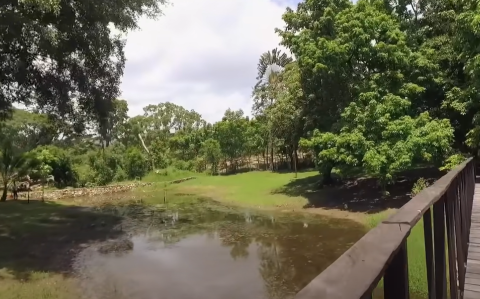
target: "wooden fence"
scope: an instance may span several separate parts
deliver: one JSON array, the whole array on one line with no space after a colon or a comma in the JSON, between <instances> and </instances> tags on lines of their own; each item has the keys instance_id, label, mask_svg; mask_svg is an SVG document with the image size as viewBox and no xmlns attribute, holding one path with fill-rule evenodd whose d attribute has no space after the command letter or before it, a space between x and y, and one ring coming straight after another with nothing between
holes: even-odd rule
<instances>
[{"instance_id":1,"label":"wooden fence","mask_svg":"<svg viewBox=\"0 0 480 299\"><path fill-rule=\"evenodd\" d=\"M409 281L407 247L408 237L413 227L423 218L425 250L429 299L463 298L473 199L475 190L475 162L471 157L414 197L393 215L370 231L296 295L295 299L349 299L372 298L372 293L383 276L384 280L384 299L409 298ZM449 278L449 288L447 288L447 274Z\"/></svg>"}]
</instances>

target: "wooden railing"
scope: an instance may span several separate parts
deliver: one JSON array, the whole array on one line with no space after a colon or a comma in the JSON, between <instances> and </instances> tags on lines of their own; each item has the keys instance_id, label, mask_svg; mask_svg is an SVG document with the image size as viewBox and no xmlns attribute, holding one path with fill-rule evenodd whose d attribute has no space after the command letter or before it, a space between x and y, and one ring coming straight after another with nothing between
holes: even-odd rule
<instances>
[{"instance_id":1,"label":"wooden railing","mask_svg":"<svg viewBox=\"0 0 480 299\"><path fill-rule=\"evenodd\" d=\"M409 298L409 286L407 244L409 235L413 227L423 218L426 265L427 269L428 293L430 299L463 298L472 209L475 187L475 162L471 157L414 197L393 215L371 230L296 295L295 299L355 299L372 298L372 293L383 276L384 299ZM447 274L449 278L449 297L447 293ZM448 260L448 275L447 273L446 260Z\"/></svg>"}]
</instances>

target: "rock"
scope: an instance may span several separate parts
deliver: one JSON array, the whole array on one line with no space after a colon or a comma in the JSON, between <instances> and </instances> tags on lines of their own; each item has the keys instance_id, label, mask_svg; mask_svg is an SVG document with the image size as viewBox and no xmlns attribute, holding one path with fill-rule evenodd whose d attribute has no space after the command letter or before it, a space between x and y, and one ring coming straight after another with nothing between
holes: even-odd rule
<instances>
[{"instance_id":1,"label":"rock","mask_svg":"<svg viewBox=\"0 0 480 299\"><path fill-rule=\"evenodd\" d=\"M100 253L105 254L116 252L127 252L131 250L133 250L133 242L130 240L125 238L123 239L108 241L100 246L98 250Z\"/></svg>"},{"instance_id":2,"label":"rock","mask_svg":"<svg viewBox=\"0 0 480 299\"><path fill-rule=\"evenodd\" d=\"M136 182L132 183L124 184L103 186L87 188L69 188L61 190L46 192L44 196L46 200L57 200L66 198L70 198L86 196L96 196L104 194L117 193L122 192L126 192L138 187L149 186L155 184L152 182ZM42 198L42 192L34 189L36 187L32 185L29 187L34 190L30 194L30 198ZM162 184L176 184L196 178L197 177L187 177L184 178L167 182L163 182ZM27 196L26 192L21 192L18 196L22 198L26 198ZM38 187L42 187L39 184Z\"/></svg>"}]
</instances>

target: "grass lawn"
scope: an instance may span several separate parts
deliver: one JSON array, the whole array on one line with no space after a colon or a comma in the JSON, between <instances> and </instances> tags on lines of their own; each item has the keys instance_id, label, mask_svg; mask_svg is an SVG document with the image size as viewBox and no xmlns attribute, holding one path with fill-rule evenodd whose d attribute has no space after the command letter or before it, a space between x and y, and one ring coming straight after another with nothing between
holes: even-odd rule
<instances>
[{"instance_id":1,"label":"grass lawn","mask_svg":"<svg viewBox=\"0 0 480 299\"><path fill-rule=\"evenodd\" d=\"M115 236L111 228L120 221L119 217L94 212L62 202L48 202L32 201L28 204L24 201L7 201L0 204L0 298L5 299L35 298L50 299L64 299L79 298L72 283L73 279L68 274L71 270L70 260L81 248L81 244L102 240L109 236Z\"/></svg>"},{"instance_id":2,"label":"grass lawn","mask_svg":"<svg viewBox=\"0 0 480 299\"><path fill-rule=\"evenodd\" d=\"M326 209L304 209L304 207L309 205L309 199L305 194L316 188L318 172L314 171L299 172L296 180L293 173L277 173L257 171L233 175L223 176L211 176L186 172L169 171L167 175L150 174L143 180L150 182L160 182L169 181L185 177L193 176L197 178L178 184L174 184L166 186L167 194L167 198L177 198L186 195L192 195L210 198L223 203L232 204L239 206L269 209L278 209L286 211L304 211L341 218L349 218L355 220L360 220L364 214L352 211L344 211L332 208ZM162 192L166 188L161 184L155 184L153 186L142 188L142 192L151 192L155 193ZM290 189L286 190L286 186L299 181L302 182L301 192L295 189L295 194L290 194Z\"/></svg>"}]
</instances>

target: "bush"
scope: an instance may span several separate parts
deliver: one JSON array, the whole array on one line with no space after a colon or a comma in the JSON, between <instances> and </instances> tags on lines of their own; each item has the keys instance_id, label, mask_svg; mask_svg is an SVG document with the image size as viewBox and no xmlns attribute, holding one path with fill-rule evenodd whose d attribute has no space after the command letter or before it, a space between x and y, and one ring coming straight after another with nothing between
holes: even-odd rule
<instances>
[{"instance_id":1,"label":"bush","mask_svg":"<svg viewBox=\"0 0 480 299\"><path fill-rule=\"evenodd\" d=\"M124 158L124 165L126 176L131 179L142 178L147 173L148 169L147 160L145 156L136 148L130 148L127 152Z\"/></svg>"},{"instance_id":2,"label":"bush","mask_svg":"<svg viewBox=\"0 0 480 299\"><path fill-rule=\"evenodd\" d=\"M201 158L197 158L195 161L195 171L199 173L201 173L205 171L206 169L206 163L205 159Z\"/></svg>"},{"instance_id":3,"label":"bush","mask_svg":"<svg viewBox=\"0 0 480 299\"><path fill-rule=\"evenodd\" d=\"M445 165L439 168L442 171L449 171L454 168L458 165L465 161L465 157L463 155L459 154L454 154L446 159L445 164Z\"/></svg>"},{"instance_id":4,"label":"bush","mask_svg":"<svg viewBox=\"0 0 480 299\"><path fill-rule=\"evenodd\" d=\"M124 181L128 179L128 176L126 172L120 166L116 171L113 180L116 182L120 182Z\"/></svg>"},{"instance_id":5,"label":"bush","mask_svg":"<svg viewBox=\"0 0 480 299\"><path fill-rule=\"evenodd\" d=\"M173 167L180 170L193 171L195 167L195 161L189 161L177 160L173 162Z\"/></svg>"},{"instance_id":6,"label":"bush","mask_svg":"<svg viewBox=\"0 0 480 299\"><path fill-rule=\"evenodd\" d=\"M427 181L423 178L419 178L415 184L413 186L411 193L411 197L413 197L417 195L419 193L424 189L428 187L429 185Z\"/></svg>"},{"instance_id":7,"label":"bush","mask_svg":"<svg viewBox=\"0 0 480 299\"><path fill-rule=\"evenodd\" d=\"M121 168L121 160L118 156L106 151L105 152L99 151L100 152L90 154L88 158L89 160L89 164L94 173L95 178L94 181L97 185L106 185L113 181L119 168Z\"/></svg>"},{"instance_id":8,"label":"bush","mask_svg":"<svg viewBox=\"0 0 480 299\"><path fill-rule=\"evenodd\" d=\"M30 154L35 157L39 155L42 151L46 150L54 157L45 163L52 168L51 174L53 175L56 185L63 187L70 185L74 185L76 183L76 179L72 157L67 151L62 148L57 147L52 145L36 147ZM34 179L38 179L40 178L33 173L30 176ZM30 167L35 168L39 165L32 165L36 163L41 163L38 161L33 163Z\"/></svg>"},{"instance_id":9,"label":"bush","mask_svg":"<svg viewBox=\"0 0 480 299\"><path fill-rule=\"evenodd\" d=\"M88 187L88 185L94 184L95 178L95 174L94 172L89 165L85 164L75 164L73 167L73 171L75 176L76 184L75 182L76 187Z\"/></svg>"}]
</instances>

